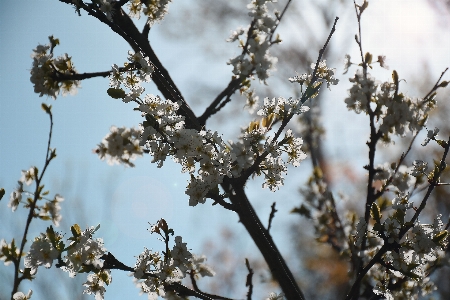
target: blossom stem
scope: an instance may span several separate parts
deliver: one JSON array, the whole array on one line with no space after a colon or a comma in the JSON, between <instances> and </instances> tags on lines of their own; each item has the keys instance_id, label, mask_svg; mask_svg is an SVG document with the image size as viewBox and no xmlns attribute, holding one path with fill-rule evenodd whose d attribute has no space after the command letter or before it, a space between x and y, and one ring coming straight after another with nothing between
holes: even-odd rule
<instances>
[{"instance_id":1,"label":"blossom stem","mask_svg":"<svg viewBox=\"0 0 450 300\"><path fill-rule=\"evenodd\" d=\"M18 288L21 282L26 277L19 277L20 269L20 265L21 259L23 255L29 229L31 223L35 214L35 209L37 201L40 199L40 193L41 189L40 184L43 178L45 172L50 162L53 157L50 152L51 150L50 146L51 142L53 125L53 118L50 109L46 111L48 112L50 119L50 127L47 147L45 163L42 171L40 175L36 174L36 188L34 194L33 200L29 206L29 211L21 243L19 250L18 259L13 261L14 265L14 280L13 289L11 293L11 299L13 299L13 295L18 291Z\"/></svg>"}]
</instances>

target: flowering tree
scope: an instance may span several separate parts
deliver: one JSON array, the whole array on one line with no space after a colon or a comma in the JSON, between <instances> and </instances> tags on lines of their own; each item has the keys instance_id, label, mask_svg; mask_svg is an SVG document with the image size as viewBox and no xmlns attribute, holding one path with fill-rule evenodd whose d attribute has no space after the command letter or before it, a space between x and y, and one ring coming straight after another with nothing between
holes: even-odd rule
<instances>
[{"instance_id":1,"label":"flowering tree","mask_svg":"<svg viewBox=\"0 0 450 300\"><path fill-rule=\"evenodd\" d=\"M109 164L121 164L132 167L136 158L149 154L160 169L168 157L181 165L181 173L188 173L189 181L186 190L190 206L202 205L210 198L212 203L235 213L260 251L283 293L271 293L268 299L306 299L300 286L303 278L295 278L272 238L270 230L277 209L273 205L268 224L264 226L246 194L246 183L254 177L263 177L263 187L275 192L283 186L288 164L298 167L307 155L302 147L304 141L287 126L308 111L305 101L313 102L325 84L329 89L338 83L334 69L327 67L324 53L336 29L337 16L310 71L287 79L297 87L299 97L265 99L260 103L253 86L255 80L266 83L278 60L270 54L271 48L282 41L275 32L291 2L287 2L281 11L270 11L270 0L252 0L247 7L251 20L249 25L234 30L227 42L237 42L241 53L227 62L234 68L232 78L225 89L208 105L200 116L196 116L154 52L148 39L150 27L164 18L170 1L110 0L81 1L59 0L75 7L78 14L85 12L107 25L131 46L127 60L121 68L115 63L110 71L91 73L78 73L69 55L53 55L60 40L51 36L47 45L39 45L33 50L31 78L36 93L55 99L60 95L73 94L82 80L97 77L109 77L108 95L130 105L142 115L142 122L136 128L118 128L114 126L95 150L101 160L106 159ZM439 129L429 130L422 147L434 141L443 148L431 171L427 171L427 162L415 159L411 166L406 165L406 159L418 134L425 126L430 112L436 105L436 91L449 83L441 80L445 72L423 98L409 98L400 89L401 80L395 70L390 81L379 83L368 72L376 65L386 69L385 57L381 55L375 60L372 54L363 51L361 18L369 3L354 4L359 27L355 39L361 55L356 63L346 54L346 71L355 64L357 69L345 102L349 110L367 115L370 127L369 149L364 213L360 216L354 211L338 212L333 192L327 185L319 165L315 165L312 176L302 191L306 201L292 210L310 219L313 223L319 240L330 245L341 256L347 258L350 266L349 287L346 299L373 298L410 299L433 292L434 287L429 277L446 261L448 226L438 214L430 224L422 224L419 219L433 191L446 185L441 179L446 169L446 159L450 146L450 141L438 138ZM105 249L102 239L94 236L100 225L83 230L75 223L71 228L71 237L66 237L51 226L27 245L28 231L34 218L52 221L57 227L61 219L60 195L49 198L42 182L47 167L56 156L56 151L51 145L53 122L52 107L42 103L42 108L50 117L50 127L45 164L41 171L35 166L23 172L17 188L11 193L9 205L14 212L21 203L29 212L21 242L1 240L1 259L14 266L14 282L11 299L30 299L32 292L25 294L18 289L22 280L31 280L37 276L39 267L58 267L73 277L79 273L88 273L84 292L102 300L112 279L110 270L114 269L131 272L135 283L149 298L183 299L190 296L202 299L231 299L199 290L196 281L205 276L214 276L214 270L205 263L206 256L193 254L181 236L177 236L164 219L157 221L148 231L160 236L162 243L160 252L147 249L137 256L135 266L127 266ZM241 135L234 141L224 141L220 133L207 129L207 121L230 103L231 97L238 91L246 97L249 112L257 111L255 119L242 128ZM378 145L391 143L395 136L403 137L409 132L413 134L411 142L396 162L375 166L375 156ZM252 268L247 260L247 300L253 295ZM163 96L145 94L144 84L152 80ZM147 20L143 29L139 31L131 18L140 18L142 14ZM411 198L422 190L426 190L417 208ZM31 192L25 188L34 183L35 187ZM190 278L190 288L182 281Z\"/></svg>"}]
</instances>

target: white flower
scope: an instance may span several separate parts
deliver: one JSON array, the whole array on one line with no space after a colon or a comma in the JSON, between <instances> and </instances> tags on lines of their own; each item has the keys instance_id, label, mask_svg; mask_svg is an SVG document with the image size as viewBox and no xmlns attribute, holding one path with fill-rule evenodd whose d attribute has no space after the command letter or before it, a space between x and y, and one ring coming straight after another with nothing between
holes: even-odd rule
<instances>
[{"instance_id":1,"label":"white flower","mask_svg":"<svg viewBox=\"0 0 450 300\"><path fill-rule=\"evenodd\" d=\"M207 193L212 187L208 186L208 184L199 176L195 177L192 177L190 182L185 192L186 194L190 196L189 201L189 205L191 206L195 206L199 203L205 203L206 199L206 195Z\"/></svg>"},{"instance_id":2,"label":"white flower","mask_svg":"<svg viewBox=\"0 0 450 300\"><path fill-rule=\"evenodd\" d=\"M188 250L186 246L186 243L182 243L182 237L180 236L176 236L175 239L175 244L171 252L171 256L173 260L174 266L178 267L183 273L187 270L187 265L189 260L192 256L192 255Z\"/></svg>"},{"instance_id":3,"label":"white flower","mask_svg":"<svg viewBox=\"0 0 450 300\"><path fill-rule=\"evenodd\" d=\"M103 267L103 260L100 259L106 253L106 248L104 248L103 239L99 238L93 239L92 236L94 232L98 229L98 225L97 227L91 227L82 232L71 245L68 250L65 258L66 266L62 269L68 272L70 277L74 277L81 268L83 264L93 265L95 268L100 269Z\"/></svg>"},{"instance_id":4,"label":"white flower","mask_svg":"<svg viewBox=\"0 0 450 300\"><path fill-rule=\"evenodd\" d=\"M301 161L303 160L307 157L306 153L301 150L301 147L303 143L303 141L301 138L297 138L293 137L292 130L288 130L285 136L285 140L287 140L285 151L288 155L288 163L292 163L295 167L299 166Z\"/></svg>"},{"instance_id":5,"label":"white flower","mask_svg":"<svg viewBox=\"0 0 450 300\"><path fill-rule=\"evenodd\" d=\"M64 75L72 75L77 73L69 56L66 54L53 59L53 54L48 52L52 45L57 39L50 37L52 43L44 46L39 44L32 52L33 63L30 73L31 75L30 80L33 84L35 93L38 93L40 97L46 95L56 99L57 95L61 92L63 96L76 93L77 89L80 85L80 81L74 80L68 80L58 81L55 75L57 72Z\"/></svg>"},{"instance_id":6,"label":"white flower","mask_svg":"<svg viewBox=\"0 0 450 300\"><path fill-rule=\"evenodd\" d=\"M26 296L23 292L17 292L13 295L13 299L16 300L26 300L31 299L32 291L31 289L30 289L27 294Z\"/></svg>"},{"instance_id":7,"label":"white flower","mask_svg":"<svg viewBox=\"0 0 450 300\"><path fill-rule=\"evenodd\" d=\"M153 271L152 270L152 266L154 270L154 268L157 264L162 259L159 253L157 252L152 252L148 249L144 247L144 252L143 252L139 255L135 264L134 269L135 270L133 274L136 279L139 279L143 277L145 273Z\"/></svg>"},{"instance_id":8,"label":"white flower","mask_svg":"<svg viewBox=\"0 0 450 300\"><path fill-rule=\"evenodd\" d=\"M348 54L345 55L344 64L344 73L342 74L346 74L348 71L348 70L352 63L351 60L351 56Z\"/></svg>"},{"instance_id":9,"label":"white flower","mask_svg":"<svg viewBox=\"0 0 450 300\"><path fill-rule=\"evenodd\" d=\"M284 294L282 293L278 294L273 292L271 293L270 293L268 298L265 299L267 300L283 300L284 298Z\"/></svg>"},{"instance_id":10,"label":"white flower","mask_svg":"<svg viewBox=\"0 0 450 300\"><path fill-rule=\"evenodd\" d=\"M12 210L14 212L17 208L22 199L22 193L24 192L23 187L23 183L22 181L18 181L18 187L12 192L10 196L10 200L8 204L8 208L9 206Z\"/></svg>"},{"instance_id":11,"label":"white flower","mask_svg":"<svg viewBox=\"0 0 450 300\"><path fill-rule=\"evenodd\" d=\"M425 162L421 160L415 160L413 163L413 169L411 173L411 175L416 177L421 175L425 174L426 171L428 167L426 162Z\"/></svg>"},{"instance_id":12,"label":"white flower","mask_svg":"<svg viewBox=\"0 0 450 300\"><path fill-rule=\"evenodd\" d=\"M287 169L281 157L273 157L269 154L261 164L265 177L265 181L262 185L263 189L267 187L274 192L278 189L284 184L284 177L281 175L287 173Z\"/></svg>"},{"instance_id":13,"label":"white flower","mask_svg":"<svg viewBox=\"0 0 450 300\"><path fill-rule=\"evenodd\" d=\"M310 78L311 80L311 75L304 73L304 74L293 76L295 77L290 77L288 80L292 83L296 82L302 85L306 82L309 82Z\"/></svg>"},{"instance_id":14,"label":"white flower","mask_svg":"<svg viewBox=\"0 0 450 300\"><path fill-rule=\"evenodd\" d=\"M391 291L387 288L385 286L377 285L377 286L373 288L373 292L377 295L383 296L386 300L394 300L394 296L393 296Z\"/></svg>"},{"instance_id":15,"label":"white flower","mask_svg":"<svg viewBox=\"0 0 450 300\"><path fill-rule=\"evenodd\" d=\"M379 63L382 68L389 69L389 68L386 64L386 56L382 55L378 56L377 62Z\"/></svg>"},{"instance_id":16,"label":"white flower","mask_svg":"<svg viewBox=\"0 0 450 300\"><path fill-rule=\"evenodd\" d=\"M205 255L198 256L194 254L189 260L190 262L190 268L196 278L198 279L201 277L209 276L207 277L213 277L215 274L214 270L209 266L205 264L206 259Z\"/></svg>"},{"instance_id":17,"label":"white flower","mask_svg":"<svg viewBox=\"0 0 450 300\"><path fill-rule=\"evenodd\" d=\"M367 113L367 107L369 99L368 100L368 95L372 95L376 91L377 87L373 78L367 73L367 79L365 79L362 73L358 70L353 78L349 78L350 82L354 83L349 92L349 97L345 99L345 104L346 102L348 110L353 110L358 114L363 111Z\"/></svg>"},{"instance_id":18,"label":"white flower","mask_svg":"<svg viewBox=\"0 0 450 300\"><path fill-rule=\"evenodd\" d=\"M162 21L164 17L168 12L168 4L172 1L170 0L153 0L155 1L150 1L144 2L145 6L144 10L143 8L143 13L148 17L147 22L148 24L153 25L154 23Z\"/></svg>"},{"instance_id":19,"label":"white flower","mask_svg":"<svg viewBox=\"0 0 450 300\"><path fill-rule=\"evenodd\" d=\"M141 0L131 0L129 4L128 3L129 11L129 16L132 18L140 19L140 13L142 9L142 4Z\"/></svg>"},{"instance_id":20,"label":"white flower","mask_svg":"<svg viewBox=\"0 0 450 300\"><path fill-rule=\"evenodd\" d=\"M324 61L320 61L317 67L316 74L316 76L326 82L329 89L331 85L337 85L339 81L339 80L334 77L335 71L335 69L328 68L326 64L326 60L322 60ZM316 64L312 63L314 64L311 64L311 69L315 70L316 68Z\"/></svg>"},{"instance_id":21,"label":"white flower","mask_svg":"<svg viewBox=\"0 0 450 300\"><path fill-rule=\"evenodd\" d=\"M114 10L112 4L111 5L112 0L100 0L100 11L102 11L106 16L108 20L112 22L112 16L114 12Z\"/></svg>"},{"instance_id":22,"label":"white flower","mask_svg":"<svg viewBox=\"0 0 450 300\"><path fill-rule=\"evenodd\" d=\"M54 248L51 242L48 238L46 234L41 233L39 237L36 237L31 246L29 252L25 258L25 262L24 263L25 267L33 269L37 269L41 265L49 269L52 265L54 260L58 258L59 254L58 250Z\"/></svg>"},{"instance_id":23,"label":"white flower","mask_svg":"<svg viewBox=\"0 0 450 300\"><path fill-rule=\"evenodd\" d=\"M87 281L82 285L86 287L83 293L88 294L94 294L95 296L95 300L103 300L104 298L104 294L106 290L104 286L104 284L109 285L112 280L111 277L110 270L103 270L96 274L89 274L87 278Z\"/></svg>"},{"instance_id":24,"label":"white flower","mask_svg":"<svg viewBox=\"0 0 450 300\"><path fill-rule=\"evenodd\" d=\"M390 217L386 219L383 224L385 231L386 235L389 237L388 241L389 243L393 243L394 241L399 242L398 238L398 234L400 230L401 226L397 219L393 217Z\"/></svg>"},{"instance_id":25,"label":"white flower","mask_svg":"<svg viewBox=\"0 0 450 300\"><path fill-rule=\"evenodd\" d=\"M112 126L110 129L110 133L104 138L102 142L95 151L103 161L106 156L108 159L108 163L112 165L121 163L133 167L134 165L131 161L136 159L138 156L142 156L143 152L140 145L141 134L141 130L123 127L119 128Z\"/></svg>"},{"instance_id":26,"label":"white flower","mask_svg":"<svg viewBox=\"0 0 450 300\"><path fill-rule=\"evenodd\" d=\"M26 185L30 185L36 178L37 174L36 173L37 169L35 167L31 167L30 169L26 171L24 169L22 172L22 176L20 180L22 182L26 184Z\"/></svg>"},{"instance_id":27,"label":"white flower","mask_svg":"<svg viewBox=\"0 0 450 300\"><path fill-rule=\"evenodd\" d=\"M58 194L55 196L54 200L46 202L42 207L39 214L41 217L50 215L51 218L54 225L57 227L59 226L59 222L61 221L62 217L59 213L61 209L60 202L64 201L64 198Z\"/></svg>"},{"instance_id":28,"label":"white flower","mask_svg":"<svg viewBox=\"0 0 450 300\"><path fill-rule=\"evenodd\" d=\"M426 146L431 140L435 140L437 135L440 130L437 128L433 129L435 130L428 130L427 135L427 137L421 145L424 146Z\"/></svg>"},{"instance_id":29,"label":"white flower","mask_svg":"<svg viewBox=\"0 0 450 300\"><path fill-rule=\"evenodd\" d=\"M121 72L119 71L119 67L115 64L113 64L112 69L112 70L109 76L110 82L110 86L113 88L119 88L121 83L124 79Z\"/></svg>"},{"instance_id":30,"label":"white flower","mask_svg":"<svg viewBox=\"0 0 450 300\"><path fill-rule=\"evenodd\" d=\"M243 34L246 30L244 28L240 27L237 30L233 31L232 32L230 36L226 41L229 42L233 42L239 39L239 36Z\"/></svg>"}]
</instances>

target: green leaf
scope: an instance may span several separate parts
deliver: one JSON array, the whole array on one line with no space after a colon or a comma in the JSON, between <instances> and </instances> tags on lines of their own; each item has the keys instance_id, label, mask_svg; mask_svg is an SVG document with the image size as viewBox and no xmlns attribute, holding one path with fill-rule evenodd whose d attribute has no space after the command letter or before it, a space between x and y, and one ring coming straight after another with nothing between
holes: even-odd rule
<instances>
[{"instance_id":1,"label":"green leaf","mask_svg":"<svg viewBox=\"0 0 450 300\"><path fill-rule=\"evenodd\" d=\"M36 278L35 277L35 276L31 274L31 268L25 268L23 272L23 275L22 275L24 279L27 279L31 281Z\"/></svg>"},{"instance_id":2,"label":"green leaf","mask_svg":"<svg viewBox=\"0 0 450 300\"><path fill-rule=\"evenodd\" d=\"M42 220L46 221L51 220L51 217L46 215L39 215L38 217Z\"/></svg>"},{"instance_id":3,"label":"green leaf","mask_svg":"<svg viewBox=\"0 0 450 300\"><path fill-rule=\"evenodd\" d=\"M313 87L310 85L309 84L305 92L305 100L307 99L314 98L316 97L320 88L322 84L321 82L319 83L316 82L314 87Z\"/></svg>"},{"instance_id":4,"label":"green leaf","mask_svg":"<svg viewBox=\"0 0 450 300\"><path fill-rule=\"evenodd\" d=\"M372 63L372 59L373 57L371 53L367 52L365 55L364 60L365 63L369 65Z\"/></svg>"},{"instance_id":5,"label":"green leaf","mask_svg":"<svg viewBox=\"0 0 450 300\"><path fill-rule=\"evenodd\" d=\"M443 148L446 148L447 146L447 142L443 140L437 139L436 138L436 142Z\"/></svg>"},{"instance_id":6,"label":"green leaf","mask_svg":"<svg viewBox=\"0 0 450 300\"><path fill-rule=\"evenodd\" d=\"M81 235L81 229L79 225L77 224L73 224L75 225L71 226L71 231L74 237L77 237Z\"/></svg>"},{"instance_id":7,"label":"green leaf","mask_svg":"<svg viewBox=\"0 0 450 300\"><path fill-rule=\"evenodd\" d=\"M434 236L432 240L434 240L432 241L438 245L443 246L444 243L443 243L448 236L448 232L447 230L443 230Z\"/></svg>"},{"instance_id":8,"label":"green leaf","mask_svg":"<svg viewBox=\"0 0 450 300\"><path fill-rule=\"evenodd\" d=\"M440 83L437 87L446 87L449 83L449 81L444 81Z\"/></svg>"},{"instance_id":9,"label":"green leaf","mask_svg":"<svg viewBox=\"0 0 450 300\"><path fill-rule=\"evenodd\" d=\"M303 204L299 207L297 207L291 210L291 213L297 213L304 216L308 218L311 218L311 214L309 209Z\"/></svg>"},{"instance_id":10,"label":"green leaf","mask_svg":"<svg viewBox=\"0 0 450 300\"><path fill-rule=\"evenodd\" d=\"M54 38L52 34L50 37L49 35L49 39L52 47L53 49L55 46L60 44L60 42L58 38Z\"/></svg>"},{"instance_id":11,"label":"green leaf","mask_svg":"<svg viewBox=\"0 0 450 300\"><path fill-rule=\"evenodd\" d=\"M46 230L46 232L47 236L52 243L53 246L57 245L56 244L56 232L55 234L54 230L52 226L49 226Z\"/></svg>"},{"instance_id":12,"label":"green leaf","mask_svg":"<svg viewBox=\"0 0 450 300\"><path fill-rule=\"evenodd\" d=\"M385 197L381 197L377 199L377 204L379 207L381 212L385 210L392 205L392 201Z\"/></svg>"},{"instance_id":13,"label":"green leaf","mask_svg":"<svg viewBox=\"0 0 450 300\"><path fill-rule=\"evenodd\" d=\"M56 153L56 149L52 149L51 153L50 154L50 159L52 159L56 157L57 156Z\"/></svg>"},{"instance_id":14,"label":"green leaf","mask_svg":"<svg viewBox=\"0 0 450 300\"><path fill-rule=\"evenodd\" d=\"M116 99L121 99L125 98L126 94L125 91L119 88L120 89L113 88L109 88L107 91L108 95L113 98Z\"/></svg>"},{"instance_id":15,"label":"green leaf","mask_svg":"<svg viewBox=\"0 0 450 300\"><path fill-rule=\"evenodd\" d=\"M48 106L44 103L43 104L42 102L41 107L47 114L50 114L51 112L51 106L52 105Z\"/></svg>"},{"instance_id":16,"label":"green leaf","mask_svg":"<svg viewBox=\"0 0 450 300\"><path fill-rule=\"evenodd\" d=\"M40 185L37 190L37 194L39 195L40 198L40 195L43 189L44 189L44 185Z\"/></svg>"},{"instance_id":17,"label":"green leaf","mask_svg":"<svg viewBox=\"0 0 450 300\"><path fill-rule=\"evenodd\" d=\"M111 278L112 277L108 276L108 274L104 272L101 272L98 274L99 276L102 280L102 281L106 283L106 285L109 285L111 282Z\"/></svg>"},{"instance_id":18,"label":"green leaf","mask_svg":"<svg viewBox=\"0 0 450 300\"><path fill-rule=\"evenodd\" d=\"M371 209L371 217L379 223L382 216L380 210L380 209L376 203L373 203Z\"/></svg>"}]
</instances>

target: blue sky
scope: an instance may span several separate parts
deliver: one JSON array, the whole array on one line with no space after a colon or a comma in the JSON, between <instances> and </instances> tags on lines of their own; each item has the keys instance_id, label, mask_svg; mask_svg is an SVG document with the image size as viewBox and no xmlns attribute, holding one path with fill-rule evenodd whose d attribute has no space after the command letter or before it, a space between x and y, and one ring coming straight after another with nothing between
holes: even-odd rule
<instances>
[{"instance_id":1,"label":"blue sky","mask_svg":"<svg viewBox=\"0 0 450 300\"><path fill-rule=\"evenodd\" d=\"M42 170L49 127L48 117L40 108L41 101L53 105L54 127L52 146L56 148L58 156L51 164L44 180L52 195L59 193L65 197L62 213L64 219L59 230L69 232L70 225L77 221L82 227L102 224L98 236L105 238L105 247L129 265L134 265L134 259L145 247L162 250L162 243L147 233L148 222L154 223L161 217L165 218L178 235L183 235L192 251L200 254L203 240L215 237L222 226L229 225L238 235L247 236L233 214L209 205L200 205L194 209L189 207L184 190L187 180L178 166L168 161L162 169L157 169L147 156L137 162L136 168L111 167L91 152L109 130L109 126L136 126L141 117L128 105L107 96L108 80L103 78L83 81L76 96L61 97L56 100L40 98L34 93L29 77L31 51L39 44L47 44L49 35L59 38L61 43L55 50L56 56L68 52L79 72L108 71L113 63L122 64L130 47L106 26L85 14L80 18L70 6L54 0L47 0L19 2L10 0L3 0L0 4L0 170L0 186L6 189L7 194L0 204L0 238L12 239L11 233L21 232L25 216L20 209L13 215L7 207L8 197L21 175L20 171L35 165ZM441 29L436 29L437 23L432 12L424 6L424 1L378 1L370 6L363 24L365 49L374 53L387 55L389 65L401 74L421 74L423 66L422 61L426 60L433 75L438 76L445 66L450 66L450 40L448 24L441 24ZM190 97L195 97L192 83L201 77L204 84L224 86L232 71L225 63L226 59L235 55L234 48L223 43L225 49L231 49L228 55L214 61L198 55L196 43L178 47L176 41L170 42L160 36L157 24L150 35L155 50L182 90ZM324 118L331 129L348 129L340 135L327 134L327 146L334 157L348 151L347 155L364 148L365 135L359 124L348 125L348 114L342 100L348 87L346 77L340 76L342 85L336 88L331 99L340 99L329 105ZM114 272L113 284L107 290L106 299L140 299L130 279L119 272ZM344 10L340 22L342 28L350 28L351 32L336 32L336 39L346 40L356 32L352 11ZM291 194L287 188L275 194L259 189L261 181L248 184L254 199L272 197L286 198ZM35 221L32 235L44 230L49 223ZM344 138L363 141L360 149L341 142ZM257 204L258 211L268 216L271 203ZM232 28L226 28L217 39L224 42ZM287 186L304 181L298 178L286 182ZM148 86L146 92L158 94L155 86ZM252 249L252 242L246 241L242 249ZM380 74L385 81L391 76L389 71ZM289 216L276 226L280 227L294 217ZM350 52L354 58L358 56L354 44ZM171 11L176 10L177 1L170 6ZM354 120L364 120L359 116L351 115ZM342 66L336 65L338 72L342 73ZM78 220L69 217L78 214ZM36 294L32 299L42 299ZM59 272L62 277L68 274Z\"/></svg>"}]
</instances>

